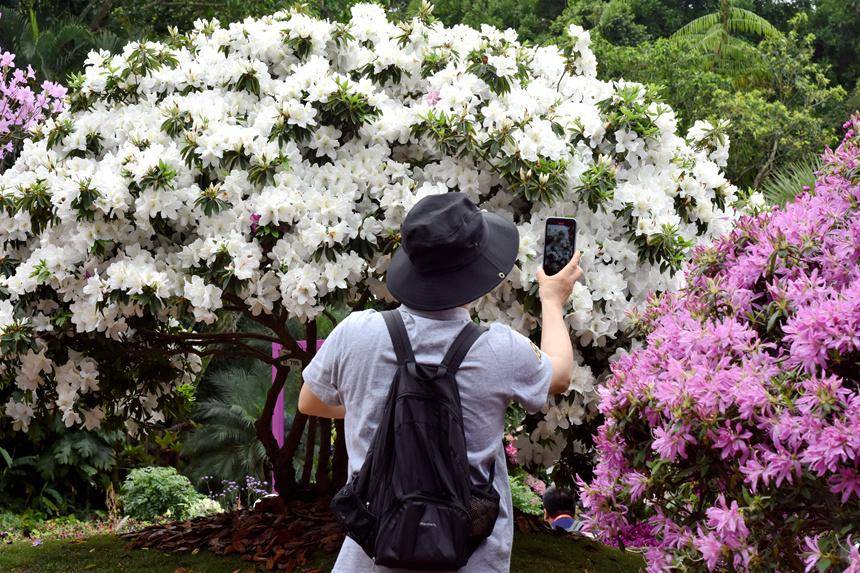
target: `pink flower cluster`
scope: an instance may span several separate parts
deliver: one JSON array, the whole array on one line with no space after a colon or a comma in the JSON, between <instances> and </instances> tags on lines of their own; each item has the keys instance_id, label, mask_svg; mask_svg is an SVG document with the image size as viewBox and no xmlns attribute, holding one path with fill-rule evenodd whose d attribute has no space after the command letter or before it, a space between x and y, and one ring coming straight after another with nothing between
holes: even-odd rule
<instances>
[{"instance_id":1,"label":"pink flower cluster","mask_svg":"<svg viewBox=\"0 0 860 573\"><path fill-rule=\"evenodd\" d=\"M696 569L750 571L860 571L860 233L860 135L858 118L846 124L847 135L837 150L827 151L815 187L784 208L741 219L735 230L708 248L699 248L687 273L688 288L653 300L635 321L647 344L613 364L613 376L602 390L601 410L606 419L597 434L598 461L592 483L580 483L589 528L609 543L623 543L646 527L649 571Z\"/></svg>"},{"instance_id":2,"label":"pink flower cluster","mask_svg":"<svg viewBox=\"0 0 860 573\"><path fill-rule=\"evenodd\" d=\"M27 135L28 131L47 116L54 114L62 110L67 89L61 85L47 81L42 82L40 89L34 87L35 71L29 66L24 70L14 66L15 54L0 50L0 167L11 162L20 143Z\"/></svg>"},{"instance_id":3,"label":"pink flower cluster","mask_svg":"<svg viewBox=\"0 0 860 573\"><path fill-rule=\"evenodd\" d=\"M537 495L542 497L546 492L547 487L545 482L538 478L531 475L527 475L525 479L525 484Z\"/></svg>"},{"instance_id":4,"label":"pink flower cluster","mask_svg":"<svg viewBox=\"0 0 860 573\"><path fill-rule=\"evenodd\" d=\"M519 465L518 450L515 445L513 436L509 435L506 435L504 440L505 444L505 451L508 463L511 466L515 466Z\"/></svg>"}]
</instances>

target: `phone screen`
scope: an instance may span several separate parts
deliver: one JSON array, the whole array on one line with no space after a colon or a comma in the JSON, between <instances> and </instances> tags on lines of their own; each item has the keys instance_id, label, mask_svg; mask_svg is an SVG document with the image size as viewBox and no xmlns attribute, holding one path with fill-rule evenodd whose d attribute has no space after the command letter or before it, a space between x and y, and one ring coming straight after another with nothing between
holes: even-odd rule
<instances>
[{"instance_id":1,"label":"phone screen","mask_svg":"<svg viewBox=\"0 0 860 573\"><path fill-rule=\"evenodd\" d=\"M576 220L572 218L552 217L546 220L543 266L544 272L548 275L553 275L559 272L572 258L576 249L575 243L576 235Z\"/></svg>"}]
</instances>

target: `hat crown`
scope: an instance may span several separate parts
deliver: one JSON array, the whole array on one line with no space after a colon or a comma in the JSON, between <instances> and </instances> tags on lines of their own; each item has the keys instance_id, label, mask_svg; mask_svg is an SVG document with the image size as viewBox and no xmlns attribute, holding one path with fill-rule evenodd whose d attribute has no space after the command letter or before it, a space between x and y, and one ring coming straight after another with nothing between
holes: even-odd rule
<instances>
[{"instance_id":1,"label":"hat crown","mask_svg":"<svg viewBox=\"0 0 860 573\"><path fill-rule=\"evenodd\" d=\"M464 193L453 192L424 197L409 211L403 224L401 233L403 249L417 269L426 272L454 269L467 264L480 255L486 233L485 223L477 206Z\"/></svg>"}]
</instances>

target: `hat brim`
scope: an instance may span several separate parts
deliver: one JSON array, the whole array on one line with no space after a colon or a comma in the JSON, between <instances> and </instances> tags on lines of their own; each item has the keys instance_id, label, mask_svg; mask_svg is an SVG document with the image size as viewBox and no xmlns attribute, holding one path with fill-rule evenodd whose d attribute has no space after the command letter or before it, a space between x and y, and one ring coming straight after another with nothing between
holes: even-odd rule
<instances>
[{"instance_id":1,"label":"hat brim","mask_svg":"<svg viewBox=\"0 0 860 573\"><path fill-rule=\"evenodd\" d=\"M484 251L477 259L465 266L454 270L435 273L423 273L413 266L408 256L401 247L395 252L387 272L386 281L389 292L401 303L417 310L443 310L463 305L478 299L498 286L511 271L516 261L519 248L519 233L515 224L495 214L481 213L486 224L487 234Z\"/></svg>"}]
</instances>

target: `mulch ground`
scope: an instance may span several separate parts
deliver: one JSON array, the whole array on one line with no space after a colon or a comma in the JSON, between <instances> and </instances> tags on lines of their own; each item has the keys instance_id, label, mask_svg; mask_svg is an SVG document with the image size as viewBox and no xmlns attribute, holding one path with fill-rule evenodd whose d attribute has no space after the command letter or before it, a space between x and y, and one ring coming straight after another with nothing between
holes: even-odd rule
<instances>
[{"instance_id":1,"label":"mulch ground","mask_svg":"<svg viewBox=\"0 0 860 573\"><path fill-rule=\"evenodd\" d=\"M122 535L128 549L147 548L171 552L184 552L204 549L220 555L235 555L273 571L320 573L320 569L310 566L316 556L338 552L345 535L343 529L335 520L328 507L328 500L313 502L291 501L285 505L279 498L265 498L255 508L222 513L164 525L156 525ZM515 517L516 531L528 533L540 531L543 527L539 517L517 513Z\"/></svg>"}]
</instances>

